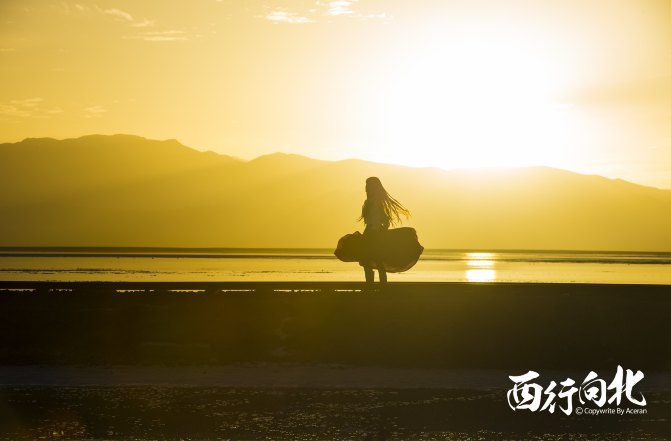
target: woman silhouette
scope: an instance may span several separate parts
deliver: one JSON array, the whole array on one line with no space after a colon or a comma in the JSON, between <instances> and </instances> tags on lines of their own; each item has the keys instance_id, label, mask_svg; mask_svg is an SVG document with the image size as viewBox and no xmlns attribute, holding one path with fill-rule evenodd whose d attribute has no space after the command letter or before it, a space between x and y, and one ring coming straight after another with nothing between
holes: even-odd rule
<instances>
[{"instance_id":1,"label":"woman silhouette","mask_svg":"<svg viewBox=\"0 0 671 441\"><path fill-rule=\"evenodd\" d=\"M389 227L401 223L401 214L407 218L411 215L409 210L387 192L378 177L369 177L366 181L365 190L368 198L364 201L360 219L365 223L364 238L364 249L363 258L360 263L364 268L366 282L370 283L374 281L373 267L378 269L380 283L387 283L387 276L382 253L382 242L384 238L384 234Z\"/></svg>"}]
</instances>

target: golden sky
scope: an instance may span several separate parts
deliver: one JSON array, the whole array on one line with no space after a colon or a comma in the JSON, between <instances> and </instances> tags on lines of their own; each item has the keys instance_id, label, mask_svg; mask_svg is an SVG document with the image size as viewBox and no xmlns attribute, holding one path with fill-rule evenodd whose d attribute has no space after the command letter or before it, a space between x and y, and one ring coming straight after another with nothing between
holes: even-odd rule
<instances>
[{"instance_id":1,"label":"golden sky","mask_svg":"<svg viewBox=\"0 0 671 441\"><path fill-rule=\"evenodd\" d=\"M157 139L176 138L188 146L248 158L280 150L325 159L357 158L410 165L431 165L445 168L544 165L626 179L643 184L671 189L671 2L666 0L457 1L443 0L258 1L248 0L204 0L178 1L98 0L92 1L2 0L0 12L0 142L47 136L61 138L93 134L129 133Z\"/></svg>"}]
</instances>

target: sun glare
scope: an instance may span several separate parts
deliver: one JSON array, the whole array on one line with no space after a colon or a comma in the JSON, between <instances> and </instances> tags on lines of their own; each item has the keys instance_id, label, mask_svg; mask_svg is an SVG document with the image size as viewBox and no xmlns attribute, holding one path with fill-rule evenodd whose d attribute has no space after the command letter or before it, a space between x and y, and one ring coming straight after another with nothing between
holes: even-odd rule
<instances>
[{"instance_id":1,"label":"sun glare","mask_svg":"<svg viewBox=\"0 0 671 441\"><path fill-rule=\"evenodd\" d=\"M557 101L557 93L561 84L557 70L541 49L533 46L532 42L490 32L470 32L456 35L424 45L424 51L413 53L387 80L383 89L378 129L381 148L379 160L414 165L432 165L446 168L469 167L506 167L515 166L565 164L567 159L562 150L570 134L570 107Z\"/></svg>"},{"instance_id":2,"label":"sun glare","mask_svg":"<svg viewBox=\"0 0 671 441\"><path fill-rule=\"evenodd\" d=\"M470 282L489 282L494 281L497 277L495 268L494 254L485 252L472 252L465 255L467 259L466 264L467 268L465 272L466 280Z\"/></svg>"}]
</instances>

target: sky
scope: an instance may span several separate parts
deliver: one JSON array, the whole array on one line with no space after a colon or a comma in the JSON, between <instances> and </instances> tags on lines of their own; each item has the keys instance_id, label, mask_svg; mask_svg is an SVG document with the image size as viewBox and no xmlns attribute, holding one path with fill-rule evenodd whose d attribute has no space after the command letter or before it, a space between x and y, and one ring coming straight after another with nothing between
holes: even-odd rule
<instances>
[{"instance_id":1,"label":"sky","mask_svg":"<svg viewBox=\"0 0 671 441\"><path fill-rule=\"evenodd\" d=\"M128 133L155 139L176 139L198 150L210 150L246 159L279 151L332 160L355 158L414 166L434 166L443 168L549 166L671 189L671 2L664 0L459 1L453 0L290 0L193 0L189 1L87 0L2 0L0 12L0 142L16 142L28 137L68 138L92 134Z\"/></svg>"}]
</instances>

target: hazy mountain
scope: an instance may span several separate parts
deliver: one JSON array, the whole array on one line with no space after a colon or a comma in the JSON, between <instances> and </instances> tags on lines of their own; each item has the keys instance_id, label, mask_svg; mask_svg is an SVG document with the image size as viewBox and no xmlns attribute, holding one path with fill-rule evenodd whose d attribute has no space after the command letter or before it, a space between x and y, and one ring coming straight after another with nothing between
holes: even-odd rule
<instances>
[{"instance_id":1,"label":"hazy mountain","mask_svg":"<svg viewBox=\"0 0 671 441\"><path fill-rule=\"evenodd\" d=\"M379 176L389 191L411 209L413 216L406 224L417 228L422 245L429 248L556 249L671 251L671 190L662 190L596 176L588 176L550 168L531 168L476 172L404 167L351 160L333 162L277 153L248 161L188 148L174 140L155 141L129 135L103 136L96 135L67 140L29 139L13 144L0 144L0 246L127 246L206 247L334 247L339 236L364 227L356 221L365 197L364 182L367 176Z\"/></svg>"}]
</instances>

